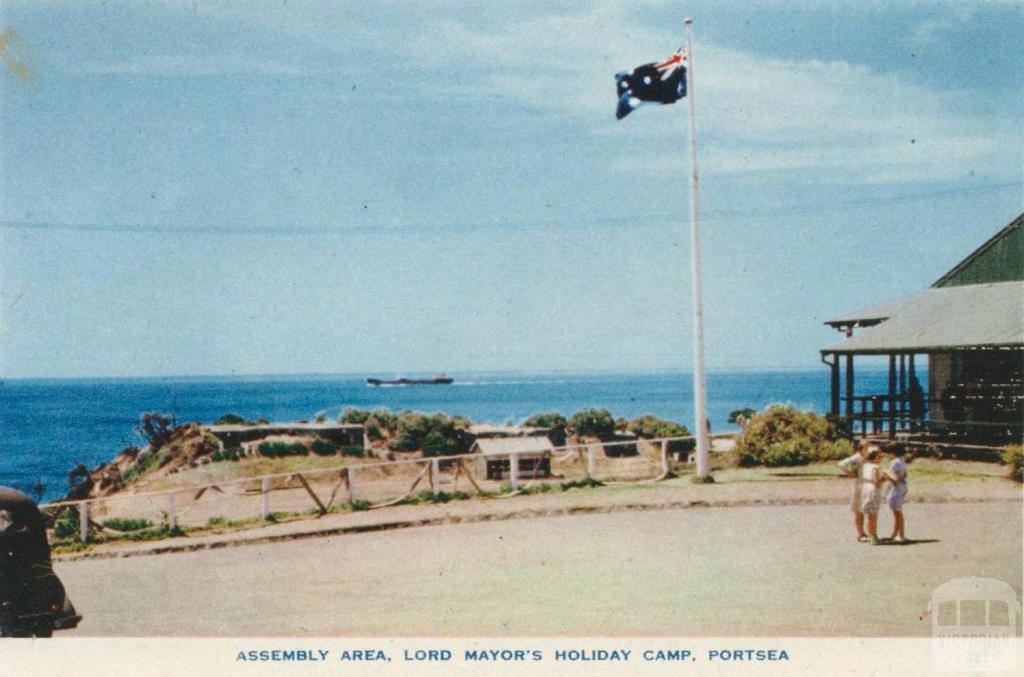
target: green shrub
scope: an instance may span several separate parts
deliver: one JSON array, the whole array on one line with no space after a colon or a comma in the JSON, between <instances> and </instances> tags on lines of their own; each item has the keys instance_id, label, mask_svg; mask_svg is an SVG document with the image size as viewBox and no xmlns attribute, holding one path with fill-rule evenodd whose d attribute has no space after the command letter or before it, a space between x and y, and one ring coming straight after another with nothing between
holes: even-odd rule
<instances>
[{"instance_id":1,"label":"green shrub","mask_svg":"<svg viewBox=\"0 0 1024 677\"><path fill-rule=\"evenodd\" d=\"M1009 467L1007 477L1018 483L1024 482L1024 446L1020 445L1006 446L1002 453L1002 457L1003 463Z\"/></svg>"},{"instance_id":2,"label":"green shrub","mask_svg":"<svg viewBox=\"0 0 1024 677\"><path fill-rule=\"evenodd\" d=\"M568 424L568 428L578 436L594 436L600 439L610 438L615 432L615 421L609 412L605 409L590 408L580 411L573 415Z\"/></svg>"},{"instance_id":3,"label":"green shrub","mask_svg":"<svg viewBox=\"0 0 1024 677\"><path fill-rule=\"evenodd\" d=\"M298 455L308 455L309 451L305 444L298 442L291 443L280 441L272 442L261 442L258 447L259 453L264 456L271 458Z\"/></svg>"},{"instance_id":4,"label":"green shrub","mask_svg":"<svg viewBox=\"0 0 1024 677\"><path fill-rule=\"evenodd\" d=\"M772 467L799 465L805 465L813 461L836 460L852 453L853 447L850 441L841 437L831 421L812 412L803 412L789 406L773 405L763 412L752 416L746 430L736 447L735 458L738 465L746 467L761 465Z\"/></svg>"},{"instance_id":5,"label":"green shrub","mask_svg":"<svg viewBox=\"0 0 1024 677\"><path fill-rule=\"evenodd\" d=\"M54 523L53 534L56 538L65 538L79 535L79 514L77 509L66 509Z\"/></svg>"},{"instance_id":6,"label":"green shrub","mask_svg":"<svg viewBox=\"0 0 1024 677\"><path fill-rule=\"evenodd\" d=\"M360 445L347 445L340 448L340 450L342 455L352 457L360 458L365 456L365 449Z\"/></svg>"},{"instance_id":7,"label":"green shrub","mask_svg":"<svg viewBox=\"0 0 1024 677\"><path fill-rule=\"evenodd\" d=\"M626 429L644 439L653 439L679 437L690 437L691 433L685 425L672 421L659 418L650 414L646 414L629 422ZM695 448L696 442L693 438L684 440L673 440L668 444L670 453L688 453Z\"/></svg>"},{"instance_id":8,"label":"green shrub","mask_svg":"<svg viewBox=\"0 0 1024 677\"><path fill-rule=\"evenodd\" d=\"M338 423L355 424L360 424L364 426L367 436L372 440L380 440L393 434L397 426L397 417L386 409L378 409L373 411L350 408L346 408L338 419Z\"/></svg>"},{"instance_id":9,"label":"green shrub","mask_svg":"<svg viewBox=\"0 0 1024 677\"><path fill-rule=\"evenodd\" d=\"M103 521L103 525L114 530L124 532L129 532L152 528L155 525L150 520L142 518L121 518L115 517Z\"/></svg>"},{"instance_id":10,"label":"green shrub","mask_svg":"<svg viewBox=\"0 0 1024 677\"><path fill-rule=\"evenodd\" d=\"M148 451L137 454L135 463L125 472L122 479L125 485L130 484L137 480L144 474L158 464L158 459L156 454L152 451Z\"/></svg>"},{"instance_id":11,"label":"green shrub","mask_svg":"<svg viewBox=\"0 0 1024 677\"><path fill-rule=\"evenodd\" d=\"M317 438L312 443L310 447L313 453L319 456L328 456L336 454L338 450L336 445L330 441Z\"/></svg>"},{"instance_id":12,"label":"green shrub","mask_svg":"<svg viewBox=\"0 0 1024 677\"><path fill-rule=\"evenodd\" d=\"M219 462L224 460L224 456L220 451L216 451L210 455L211 462Z\"/></svg>"},{"instance_id":13,"label":"green shrub","mask_svg":"<svg viewBox=\"0 0 1024 677\"><path fill-rule=\"evenodd\" d=\"M467 418L456 416L452 417L439 413L429 416L416 412L406 411L398 416L395 429L395 437L389 445L393 451L414 451L422 449L425 455L447 455L467 452L471 444L471 438L468 433L470 423Z\"/></svg>"},{"instance_id":14,"label":"green shrub","mask_svg":"<svg viewBox=\"0 0 1024 677\"><path fill-rule=\"evenodd\" d=\"M751 408L744 408L730 411L727 422L735 424L739 422L740 417L748 420L758 412Z\"/></svg>"},{"instance_id":15,"label":"green shrub","mask_svg":"<svg viewBox=\"0 0 1024 677\"><path fill-rule=\"evenodd\" d=\"M458 448L456 442L446 437L438 431L431 431L424 439L422 443L422 453L426 457L448 456L456 453Z\"/></svg>"},{"instance_id":16,"label":"green shrub","mask_svg":"<svg viewBox=\"0 0 1024 677\"><path fill-rule=\"evenodd\" d=\"M568 423L567 419L560 413L556 412L549 412L545 413L539 413L529 416L523 423L523 427L549 428L553 429L566 427Z\"/></svg>"},{"instance_id":17,"label":"green shrub","mask_svg":"<svg viewBox=\"0 0 1024 677\"><path fill-rule=\"evenodd\" d=\"M238 425L251 424L251 422L239 415L231 413L228 413L221 416L221 417L214 421L214 425Z\"/></svg>"}]
</instances>

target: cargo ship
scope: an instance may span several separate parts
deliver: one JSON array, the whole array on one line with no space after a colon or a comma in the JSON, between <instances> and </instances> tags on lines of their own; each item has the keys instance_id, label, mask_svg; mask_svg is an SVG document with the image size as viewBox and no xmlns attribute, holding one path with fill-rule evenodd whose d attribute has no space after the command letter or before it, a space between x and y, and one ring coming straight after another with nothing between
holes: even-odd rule
<instances>
[{"instance_id":1,"label":"cargo ship","mask_svg":"<svg viewBox=\"0 0 1024 677\"><path fill-rule=\"evenodd\" d=\"M400 377L391 380L372 378L367 378L367 384L372 386L397 385L445 385L453 383L453 379L442 373L439 373L430 378L424 379L408 378Z\"/></svg>"}]
</instances>

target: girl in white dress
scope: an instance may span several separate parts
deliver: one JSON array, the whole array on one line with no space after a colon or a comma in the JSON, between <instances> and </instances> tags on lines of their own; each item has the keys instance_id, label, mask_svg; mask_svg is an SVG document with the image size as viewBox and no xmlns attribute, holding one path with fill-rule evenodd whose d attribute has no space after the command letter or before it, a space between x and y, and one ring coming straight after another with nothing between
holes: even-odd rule
<instances>
[{"instance_id":1,"label":"girl in white dress","mask_svg":"<svg viewBox=\"0 0 1024 677\"><path fill-rule=\"evenodd\" d=\"M862 445L854 454L838 462L839 467L846 475L854 477L854 486L851 505L858 542L864 542L868 540L864 527L864 514L861 508L861 489L862 483L860 471L863 464L866 451L866 447Z\"/></svg>"},{"instance_id":2,"label":"girl in white dress","mask_svg":"<svg viewBox=\"0 0 1024 677\"><path fill-rule=\"evenodd\" d=\"M882 498L882 492L880 488L883 480L880 468L878 463L881 455L881 450L875 446L869 446L866 450L865 461L860 469L861 489L861 509L866 517L867 527L867 535L871 543L876 544L880 542L877 535L878 511Z\"/></svg>"}]
</instances>

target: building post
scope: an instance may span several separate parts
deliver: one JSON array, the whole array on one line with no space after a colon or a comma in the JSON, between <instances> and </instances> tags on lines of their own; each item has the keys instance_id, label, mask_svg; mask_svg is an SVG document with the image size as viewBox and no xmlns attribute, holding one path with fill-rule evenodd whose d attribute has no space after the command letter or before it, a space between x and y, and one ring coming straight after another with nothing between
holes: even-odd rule
<instances>
[{"instance_id":1,"label":"building post","mask_svg":"<svg viewBox=\"0 0 1024 677\"><path fill-rule=\"evenodd\" d=\"M896 354L889 354L888 388L889 403L888 410L888 436L891 438L895 436L896 411L895 410L897 396L897 377Z\"/></svg>"},{"instance_id":2,"label":"building post","mask_svg":"<svg viewBox=\"0 0 1024 677\"><path fill-rule=\"evenodd\" d=\"M830 409L832 417L838 417L840 414L840 377L839 356L837 352L832 354L833 359L830 364L831 382L831 396Z\"/></svg>"},{"instance_id":3,"label":"building post","mask_svg":"<svg viewBox=\"0 0 1024 677\"><path fill-rule=\"evenodd\" d=\"M849 420L851 431L853 428L854 401L854 361L853 354L851 353L846 355L846 368L845 397L846 401L845 406L846 415Z\"/></svg>"}]
</instances>

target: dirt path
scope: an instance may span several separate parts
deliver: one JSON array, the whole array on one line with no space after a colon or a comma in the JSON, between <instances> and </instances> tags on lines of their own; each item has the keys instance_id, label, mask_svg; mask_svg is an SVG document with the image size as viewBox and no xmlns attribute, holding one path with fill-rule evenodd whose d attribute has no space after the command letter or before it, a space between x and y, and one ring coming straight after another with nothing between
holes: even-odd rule
<instances>
[{"instance_id":1,"label":"dirt path","mask_svg":"<svg viewBox=\"0 0 1024 677\"><path fill-rule=\"evenodd\" d=\"M1022 575L1022 521L1019 501L909 505L908 532L919 542L906 546L873 546L855 543L846 506L838 504L623 512L427 527L136 558L58 562L57 570L86 619L75 634L99 636L380 635L818 635L927 636L931 626L918 618L936 585L956 576L992 577L1011 583L1020 595Z\"/></svg>"}]
</instances>

